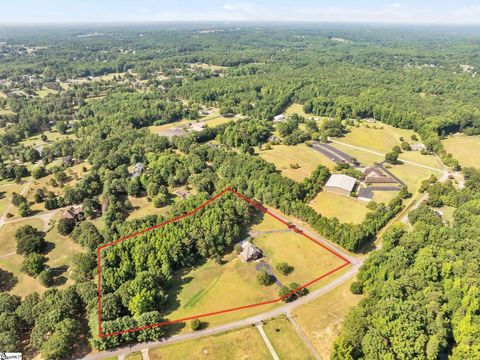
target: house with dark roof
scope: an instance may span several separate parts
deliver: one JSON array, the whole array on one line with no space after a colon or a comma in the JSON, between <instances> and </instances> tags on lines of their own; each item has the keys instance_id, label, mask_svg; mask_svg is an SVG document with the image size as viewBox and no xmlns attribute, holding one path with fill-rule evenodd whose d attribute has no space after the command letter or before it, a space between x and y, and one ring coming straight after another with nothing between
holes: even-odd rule
<instances>
[{"instance_id":1,"label":"house with dark roof","mask_svg":"<svg viewBox=\"0 0 480 360\"><path fill-rule=\"evenodd\" d=\"M63 212L61 218L66 219L71 219L76 221L80 219L83 215L83 205L76 205L78 206L73 206L68 208L68 209Z\"/></svg>"},{"instance_id":2,"label":"house with dark roof","mask_svg":"<svg viewBox=\"0 0 480 360\"><path fill-rule=\"evenodd\" d=\"M245 240L240 243L242 249L239 254L240 258L245 262L248 262L257 260L263 257L263 252L249 241Z\"/></svg>"}]
</instances>

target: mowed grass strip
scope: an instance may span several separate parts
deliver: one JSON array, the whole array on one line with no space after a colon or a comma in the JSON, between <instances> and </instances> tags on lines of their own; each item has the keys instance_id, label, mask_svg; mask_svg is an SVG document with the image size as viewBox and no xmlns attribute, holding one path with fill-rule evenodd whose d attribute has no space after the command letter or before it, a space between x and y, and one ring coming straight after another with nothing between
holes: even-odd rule
<instances>
[{"instance_id":1,"label":"mowed grass strip","mask_svg":"<svg viewBox=\"0 0 480 360\"><path fill-rule=\"evenodd\" d=\"M328 192L324 191L320 191L317 195L309 204L314 210L323 216L330 217L336 217L341 223L352 223L357 224L362 222L369 211L367 207L366 208L367 203L355 198Z\"/></svg>"},{"instance_id":2,"label":"mowed grass strip","mask_svg":"<svg viewBox=\"0 0 480 360\"><path fill-rule=\"evenodd\" d=\"M475 167L480 168L480 136L468 136L461 134L458 134L451 136L444 140L442 142L447 152L451 153L460 163L461 166L468 167Z\"/></svg>"},{"instance_id":3,"label":"mowed grass strip","mask_svg":"<svg viewBox=\"0 0 480 360\"><path fill-rule=\"evenodd\" d=\"M293 326L286 317L282 316L282 317L277 318L266 321L263 326L265 332L268 338L280 359L303 360L309 360L314 358L306 346L298 336Z\"/></svg>"},{"instance_id":4,"label":"mowed grass strip","mask_svg":"<svg viewBox=\"0 0 480 360\"><path fill-rule=\"evenodd\" d=\"M151 349L149 351L149 356L151 360L182 360L187 359L191 360L212 359L237 359L260 360L271 359L271 355L256 327L248 327L238 330L185 342Z\"/></svg>"},{"instance_id":5,"label":"mowed grass strip","mask_svg":"<svg viewBox=\"0 0 480 360\"><path fill-rule=\"evenodd\" d=\"M352 294L349 288L354 279L351 279L322 296L305 305L302 306L293 311L295 319L319 354L322 359L329 359L333 348L333 343L339 334L342 322L349 310L355 306L361 300L362 296Z\"/></svg>"},{"instance_id":6,"label":"mowed grass strip","mask_svg":"<svg viewBox=\"0 0 480 360\"><path fill-rule=\"evenodd\" d=\"M268 162L273 163L278 170L285 176L290 178L296 181L301 182L312 173L315 168L320 165L324 165L330 169L334 169L335 163L320 153L310 148L304 144L294 146L278 145L274 145L271 150L263 150L258 152L259 156ZM300 167L296 170L290 166L297 163Z\"/></svg>"}]
</instances>

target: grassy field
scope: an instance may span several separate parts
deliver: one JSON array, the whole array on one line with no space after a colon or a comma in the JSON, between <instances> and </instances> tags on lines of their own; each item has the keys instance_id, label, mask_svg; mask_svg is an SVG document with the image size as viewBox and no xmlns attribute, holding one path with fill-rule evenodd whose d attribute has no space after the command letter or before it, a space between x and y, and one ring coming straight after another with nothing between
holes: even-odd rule
<instances>
[{"instance_id":1,"label":"grassy field","mask_svg":"<svg viewBox=\"0 0 480 360\"><path fill-rule=\"evenodd\" d=\"M10 183L0 186L0 217L4 213L11 201L11 196L13 192L15 192L19 193L22 188L22 184Z\"/></svg>"},{"instance_id":2,"label":"grassy field","mask_svg":"<svg viewBox=\"0 0 480 360\"><path fill-rule=\"evenodd\" d=\"M195 120L184 119L179 121L174 122L157 126L155 125L149 127L150 132L160 135L169 135L168 132L173 128L178 127L182 127L186 126L190 123L197 122L203 122L209 127L214 127L231 121L235 121L239 119L239 117L228 117L221 116L218 109L214 108L215 109L210 109L211 114L207 115L201 115L199 119Z\"/></svg>"},{"instance_id":3,"label":"grassy field","mask_svg":"<svg viewBox=\"0 0 480 360\"><path fill-rule=\"evenodd\" d=\"M147 197L143 197L137 198L129 196L128 198L134 209L129 215L126 220L132 220L144 217L150 215L160 215L165 216L168 214L169 208L168 206L160 208L155 208L152 203L147 200Z\"/></svg>"},{"instance_id":4,"label":"grassy field","mask_svg":"<svg viewBox=\"0 0 480 360\"><path fill-rule=\"evenodd\" d=\"M210 359L239 359L258 360L271 359L270 353L256 327L248 327L243 329L221 334L172 345L155 348L149 351L150 360L180 360L187 359L191 360Z\"/></svg>"},{"instance_id":5,"label":"grassy field","mask_svg":"<svg viewBox=\"0 0 480 360\"><path fill-rule=\"evenodd\" d=\"M372 200L378 203L383 203L388 204L394 198L398 195L398 191L375 191Z\"/></svg>"},{"instance_id":6,"label":"grassy field","mask_svg":"<svg viewBox=\"0 0 480 360\"><path fill-rule=\"evenodd\" d=\"M213 260L209 260L196 268L185 273L177 273L175 279L175 285L171 291L170 301L167 305L166 318L172 320L271 300L278 298L279 287L275 285L266 287L258 285L256 281L256 263L245 263L233 252L224 256L222 264L217 263ZM343 261L301 235L291 232L259 234L252 240L265 254L264 261L268 262L280 281L285 285L295 282L302 284L314 279L343 263ZM280 303L275 303L213 316L200 319L214 325L246 317L271 309ZM285 229L285 226L274 220L270 216L266 216L251 228L253 232ZM275 265L284 261L294 267L294 271L289 276L282 275L275 270ZM311 290L332 280L326 278L324 282L312 285ZM181 332L190 330L187 325Z\"/></svg>"},{"instance_id":7,"label":"grassy field","mask_svg":"<svg viewBox=\"0 0 480 360\"><path fill-rule=\"evenodd\" d=\"M408 188L411 193L416 194L419 188L422 181L427 178L432 174L436 175L437 177L441 174L427 169L417 167L411 165L403 164L401 165L395 165L390 167L389 169L392 173L398 177L406 183Z\"/></svg>"},{"instance_id":8,"label":"grassy field","mask_svg":"<svg viewBox=\"0 0 480 360\"><path fill-rule=\"evenodd\" d=\"M43 227L43 221L36 219L26 219L21 221L10 223L3 225L0 229L1 234L0 239L0 256L14 251L16 250L16 245L15 234L16 230L25 225L30 225L41 230Z\"/></svg>"},{"instance_id":9,"label":"grassy field","mask_svg":"<svg viewBox=\"0 0 480 360\"><path fill-rule=\"evenodd\" d=\"M54 94L58 93L58 91L43 87L41 90L36 91L37 96L43 98L50 94Z\"/></svg>"},{"instance_id":10,"label":"grassy field","mask_svg":"<svg viewBox=\"0 0 480 360\"><path fill-rule=\"evenodd\" d=\"M361 300L361 296L354 295L348 290L353 279L339 286L326 294L313 301L294 310L293 314L297 322L318 352L322 359L329 359L332 351L333 344L340 331L342 321L349 310Z\"/></svg>"},{"instance_id":11,"label":"grassy field","mask_svg":"<svg viewBox=\"0 0 480 360\"><path fill-rule=\"evenodd\" d=\"M254 263L244 263L234 252L224 257L225 263L221 265L212 260L207 261L206 263L182 276L183 285L179 280L177 290L178 296L172 298L167 307L175 310L168 312L167 318L172 320L195 315L271 300L277 297L278 289L273 286L265 287L256 284L256 272ZM238 312L234 312L208 317L203 320L211 324L217 324L250 315L257 312L268 310L268 306ZM189 330L184 327L184 331Z\"/></svg>"},{"instance_id":12,"label":"grassy field","mask_svg":"<svg viewBox=\"0 0 480 360\"><path fill-rule=\"evenodd\" d=\"M71 139L75 138L75 136L72 131L73 130L69 129L66 134L61 134L55 130L47 131L46 132L42 133L47 136L47 142L45 142L41 140L41 136L42 134L38 134L30 137L20 143L25 146L30 146L45 145L50 143L48 142L54 142L63 139L71 138Z\"/></svg>"},{"instance_id":13,"label":"grassy field","mask_svg":"<svg viewBox=\"0 0 480 360\"><path fill-rule=\"evenodd\" d=\"M294 232L289 232L285 233L272 233L255 236L252 242L256 245L264 252L266 261L270 264L276 276L282 284L288 286L291 282L295 282L299 284L304 284L320 276L330 270L341 265L344 261L330 253L315 243L303 236ZM285 262L294 267L294 271L288 275L283 275L275 269L280 262Z\"/></svg>"},{"instance_id":14,"label":"grassy field","mask_svg":"<svg viewBox=\"0 0 480 360\"><path fill-rule=\"evenodd\" d=\"M313 170L319 165L324 165L331 169L335 166L334 162L323 155L309 148L307 145L302 144L296 146L274 145L271 150L263 150L257 153L265 160L274 164L278 170L280 170L284 176L288 177L296 181L300 182L310 175ZM297 169L291 169L290 164L297 164L301 167Z\"/></svg>"},{"instance_id":15,"label":"grassy field","mask_svg":"<svg viewBox=\"0 0 480 360\"><path fill-rule=\"evenodd\" d=\"M293 103L285 110L285 114L287 117L292 115L295 113L306 118L311 118L314 116L311 114L307 114L303 109L303 105L298 103Z\"/></svg>"},{"instance_id":16,"label":"grassy field","mask_svg":"<svg viewBox=\"0 0 480 360\"><path fill-rule=\"evenodd\" d=\"M466 136L462 134L455 134L457 135L451 136L444 140L442 142L447 152L451 153L460 163L462 166L469 167L475 167L480 168L480 136Z\"/></svg>"},{"instance_id":17,"label":"grassy field","mask_svg":"<svg viewBox=\"0 0 480 360\"><path fill-rule=\"evenodd\" d=\"M80 246L76 244L68 237L63 237L57 232L56 227L52 227L46 234L45 239L47 243L48 252L46 254L47 260L46 264L51 268L56 269L54 274L58 275L56 286L63 287L73 284L73 281L69 280L67 271L62 273L61 268L70 266L73 254L84 251ZM18 295L24 296L33 291L43 293L46 289L35 279L21 272L20 269L24 256L16 254L0 258L0 267L11 272L18 278L18 282L10 293ZM44 230L44 222L39 219L26 219L24 220L6 224L1 228L0 247L1 251L0 255L8 254L16 251L15 231L22 226L28 224L40 230ZM58 214L54 217L58 219L60 215Z\"/></svg>"},{"instance_id":18,"label":"grassy field","mask_svg":"<svg viewBox=\"0 0 480 360\"><path fill-rule=\"evenodd\" d=\"M268 338L280 359L303 360L310 359L314 359L305 345L299 337L289 320L285 317L280 317L266 321L263 327Z\"/></svg>"},{"instance_id":19,"label":"grassy field","mask_svg":"<svg viewBox=\"0 0 480 360\"><path fill-rule=\"evenodd\" d=\"M310 202L310 206L323 216L330 217L337 217L341 223L361 223L369 211L366 206L366 203L354 198L328 192L322 191Z\"/></svg>"},{"instance_id":20,"label":"grassy field","mask_svg":"<svg viewBox=\"0 0 480 360\"><path fill-rule=\"evenodd\" d=\"M364 147L384 153L392 150L393 146L401 144L400 137L403 137L405 141L412 143L411 135L415 134L415 131L396 128L386 124L377 123L375 124L368 124L368 128L366 124L362 124L358 127L349 127L350 132L340 139L338 140L352 145ZM416 137L420 138L418 133ZM373 128L374 125L377 128Z\"/></svg>"}]
</instances>

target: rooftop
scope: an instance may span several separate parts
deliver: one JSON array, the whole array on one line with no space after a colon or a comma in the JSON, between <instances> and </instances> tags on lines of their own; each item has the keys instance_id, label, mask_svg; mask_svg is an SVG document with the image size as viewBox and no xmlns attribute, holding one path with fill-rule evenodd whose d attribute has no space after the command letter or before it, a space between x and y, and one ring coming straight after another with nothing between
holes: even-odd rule
<instances>
[{"instance_id":1,"label":"rooftop","mask_svg":"<svg viewBox=\"0 0 480 360\"><path fill-rule=\"evenodd\" d=\"M325 186L330 187L335 187L347 190L348 191L352 191L356 183L356 179L347 175L341 174L333 174L328 180Z\"/></svg>"}]
</instances>

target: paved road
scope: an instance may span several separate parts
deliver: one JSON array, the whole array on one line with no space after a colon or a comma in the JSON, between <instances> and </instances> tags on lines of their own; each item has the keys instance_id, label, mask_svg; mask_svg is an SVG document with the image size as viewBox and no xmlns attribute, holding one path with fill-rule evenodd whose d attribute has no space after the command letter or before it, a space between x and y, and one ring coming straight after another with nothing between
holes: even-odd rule
<instances>
[{"instance_id":1,"label":"paved road","mask_svg":"<svg viewBox=\"0 0 480 360\"><path fill-rule=\"evenodd\" d=\"M329 140L333 143L339 144L345 146L358 150L377 155L384 157L386 153L383 153L375 151L362 147L356 146L342 142L334 140L329 138ZM425 165L407 160L403 159L399 156L399 160L406 164L407 164L427 169L432 171L439 172L444 172L444 170L443 170Z\"/></svg>"},{"instance_id":2,"label":"paved road","mask_svg":"<svg viewBox=\"0 0 480 360\"><path fill-rule=\"evenodd\" d=\"M225 332L230 330L242 328L280 315L285 314L327 293L355 276L364 260L359 260L356 264L352 265L349 270L329 283L290 303L284 304L276 308L251 317L235 321L221 325L194 332L176 335L166 339L144 343L140 343L130 347L126 346L110 351L103 351L89 354L82 359L86 360L100 360L107 357L114 356L124 355L131 352L140 351L146 348L158 347L163 345L172 344Z\"/></svg>"}]
</instances>

